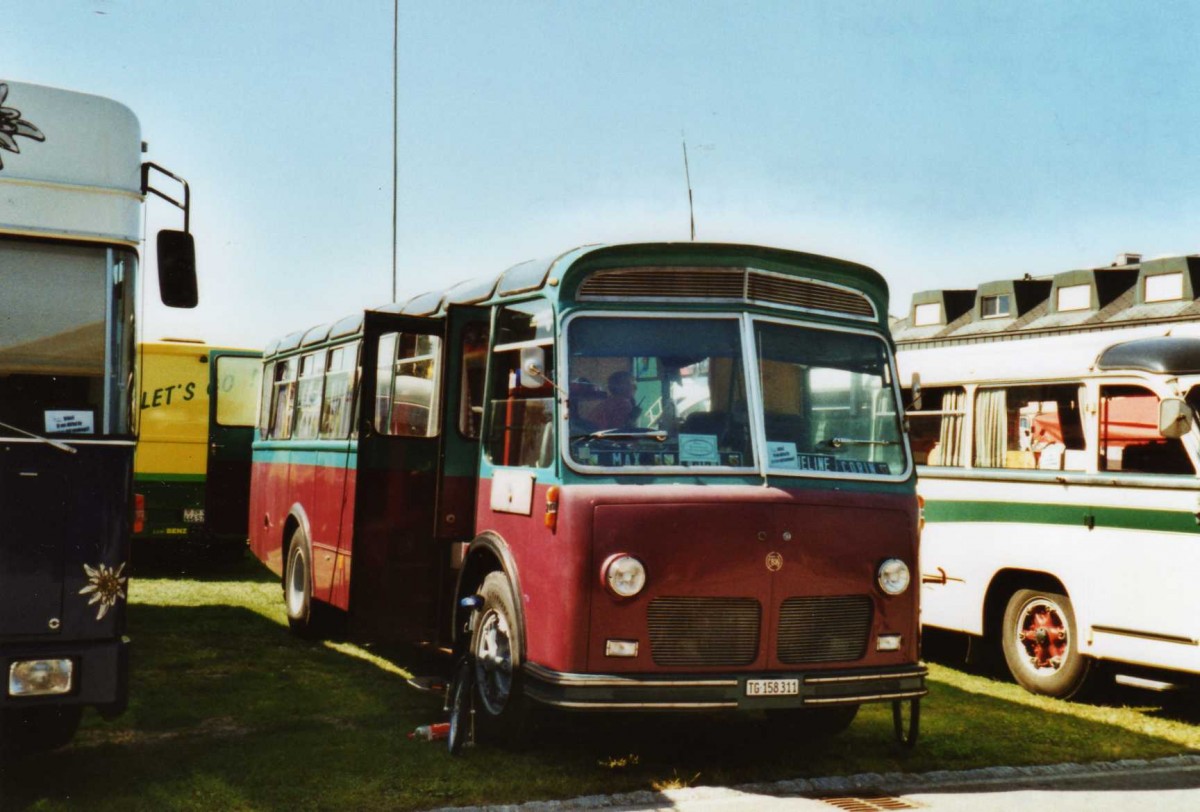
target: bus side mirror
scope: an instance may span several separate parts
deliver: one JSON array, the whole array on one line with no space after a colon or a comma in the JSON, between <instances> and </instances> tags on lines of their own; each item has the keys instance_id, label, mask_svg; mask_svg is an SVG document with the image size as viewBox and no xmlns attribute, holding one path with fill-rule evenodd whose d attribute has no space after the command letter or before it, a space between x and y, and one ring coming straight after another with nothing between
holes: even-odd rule
<instances>
[{"instance_id":1,"label":"bus side mirror","mask_svg":"<svg viewBox=\"0 0 1200 812\"><path fill-rule=\"evenodd\" d=\"M165 229L158 232L157 239L157 255L160 296L164 305L180 308L195 308L198 302L198 295L195 265L194 239L190 233Z\"/></svg>"},{"instance_id":2,"label":"bus side mirror","mask_svg":"<svg viewBox=\"0 0 1200 812\"><path fill-rule=\"evenodd\" d=\"M545 368L545 352L543 347L524 347L520 351L520 373L519 377L521 386L527 388L539 388L545 384L544 372Z\"/></svg>"},{"instance_id":3,"label":"bus side mirror","mask_svg":"<svg viewBox=\"0 0 1200 812\"><path fill-rule=\"evenodd\" d=\"M1175 397L1164 398L1160 403L1158 422L1158 431L1165 438L1178 438L1188 433L1192 427L1192 414L1190 408L1184 399Z\"/></svg>"},{"instance_id":4,"label":"bus side mirror","mask_svg":"<svg viewBox=\"0 0 1200 812\"><path fill-rule=\"evenodd\" d=\"M913 372L911 380L911 403L909 407L909 411L923 411L922 400L922 388L919 373Z\"/></svg>"}]
</instances>

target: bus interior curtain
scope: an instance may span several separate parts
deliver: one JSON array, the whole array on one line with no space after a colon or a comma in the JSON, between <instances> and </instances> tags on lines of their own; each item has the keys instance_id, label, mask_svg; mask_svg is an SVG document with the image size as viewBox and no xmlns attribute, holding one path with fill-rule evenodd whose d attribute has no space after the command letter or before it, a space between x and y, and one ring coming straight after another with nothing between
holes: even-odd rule
<instances>
[{"instance_id":1,"label":"bus interior curtain","mask_svg":"<svg viewBox=\"0 0 1200 812\"><path fill-rule=\"evenodd\" d=\"M963 390L952 389L943 392L941 406L942 414L938 446L940 450L942 465L953 466L965 466L965 446L963 434L963 415L966 403L966 396Z\"/></svg>"},{"instance_id":2,"label":"bus interior curtain","mask_svg":"<svg viewBox=\"0 0 1200 812\"><path fill-rule=\"evenodd\" d=\"M977 395L976 423L975 428L976 463L979 467L992 468L1005 468L1005 458L1008 444L1007 427L1006 391L1002 389L980 391Z\"/></svg>"}]
</instances>

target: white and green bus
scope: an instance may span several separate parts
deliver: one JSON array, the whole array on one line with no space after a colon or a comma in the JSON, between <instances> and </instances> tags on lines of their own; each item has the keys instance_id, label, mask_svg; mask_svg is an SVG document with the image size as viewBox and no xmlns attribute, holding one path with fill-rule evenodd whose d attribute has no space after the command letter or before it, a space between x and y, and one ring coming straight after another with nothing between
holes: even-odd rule
<instances>
[{"instance_id":1,"label":"white and green bus","mask_svg":"<svg viewBox=\"0 0 1200 812\"><path fill-rule=\"evenodd\" d=\"M1200 407L1200 255L1143 261L1136 255L1122 255L1112 267L1065 272L1048 278L990 282L975 289L918 292L907 317L893 325L925 520L920 557L923 626L967 633L1000 644L1013 677L1031 692L1069 698L1103 672L1121 681L1159 688L1193 681L1200 672L1200 437L1195 410Z\"/></svg>"}]
</instances>

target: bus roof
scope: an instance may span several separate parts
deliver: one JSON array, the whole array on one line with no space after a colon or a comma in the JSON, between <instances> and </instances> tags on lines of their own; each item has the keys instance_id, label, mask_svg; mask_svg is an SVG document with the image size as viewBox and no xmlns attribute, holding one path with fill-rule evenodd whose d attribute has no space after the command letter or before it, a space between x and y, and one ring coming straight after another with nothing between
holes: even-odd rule
<instances>
[{"instance_id":1,"label":"bus roof","mask_svg":"<svg viewBox=\"0 0 1200 812\"><path fill-rule=\"evenodd\" d=\"M377 312L419 317L434 317L445 313L450 306L493 303L534 294L559 302L616 301L696 301L754 303L809 311L886 327L888 288L883 278L868 266L819 255L762 246L720 243L664 242L609 245L584 245L556 255L519 263L494 276L464 280L444 290L422 293L402 302L389 303L373 309ZM363 314L358 312L336 322L289 334L267 345L264 354L268 356L356 333L362 329Z\"/></svg>"}]
</instances>

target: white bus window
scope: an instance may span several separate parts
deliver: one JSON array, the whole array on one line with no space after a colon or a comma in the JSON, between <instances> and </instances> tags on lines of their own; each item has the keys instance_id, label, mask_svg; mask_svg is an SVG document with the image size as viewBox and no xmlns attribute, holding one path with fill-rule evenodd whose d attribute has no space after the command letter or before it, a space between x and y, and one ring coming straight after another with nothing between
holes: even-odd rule
<instances>
[{"instance_id":1,"label":"white bus window","mask_svg":"<svg viewBox=\"0 0 1200 812\"><path fill-rule=\"evenodd\" d=\"M1100 470L1105 471L1119 471L1135 473L1174 474L1193 474L1193 467L1180 440L1165 438L1157 431L1159 399L1153 392L1138 386L1107 386L1100 389Z\"/></svg>"},{"instance_id":2,"label":"white bus window","mask_svg":"<svg viewBox=\"0 0 1200 812\"><path fill-rule=\"evenodd\" d=\"M442 341L438 336L403 333L389 333L380 336L376 375L376 394L375 427L381 434L414 437L432 437L437 435L436 394Z\"/></svg>"},{"instance_id":3,"label":"white bus window","mask_svg":"<svg viewBox=\"0 0 1200 812\"><path fill-rule=\"evenodd\" d=\"M276 362L272 398L272 415L269 436L275 439L286 439L291 436L293 409L296 389L295 372L295 358Z\"/></svg>"},{"instance_id":4,"label":"white bus window","mask_svg":"<svg viewBox=\"0 0 1200 812\"><path fill-rule=\"evenodd\" d=\"M974 445L974 466L984 468L1061 470L1086 470L1085 444L1080 407L1080 387L1077 383L980 389L975 400Z\"/></svg>"},{"instance_id":5,"label":"white bus window","mask_svg":"<svg viewBox=\"0 0 1200 812\"><path fill-rule=\"evenodd\" d=\"M915 464L933 466L965 466L967 462L965 438L963 432L966 398L964 390L960 387L935 388L930 386L922 393L922 410L907 412L910 434L910 440ZM912 393L906 392L906 400Z\"/></svg>"},{"instance_id":6,"label":"white bus window","mask_svg":"<svg viewBox=\"0 0 1200 812\"><path fill-rule=\"evenodd\" d=\"M327 360L325 376L325 394L323 399L321 415L320 436L326 439L344 439L349 437L353 414L355 374L357 364L358 342L330 349Z\"/></svg>"},{"instance_id":7,"label":"white bus window","mask_svg":"<svg viewBox=\"0 0 1200 812\"><path fill-rule=\"evenodd\" d=\"M299 383L297 389L297 413L293 436L297 439L312 439L317 437L319 432L319 421L324 373L324 351L303 355L300 365Z\"/></svg>"}]
</instances>

